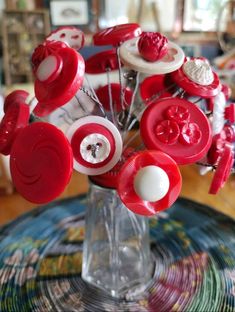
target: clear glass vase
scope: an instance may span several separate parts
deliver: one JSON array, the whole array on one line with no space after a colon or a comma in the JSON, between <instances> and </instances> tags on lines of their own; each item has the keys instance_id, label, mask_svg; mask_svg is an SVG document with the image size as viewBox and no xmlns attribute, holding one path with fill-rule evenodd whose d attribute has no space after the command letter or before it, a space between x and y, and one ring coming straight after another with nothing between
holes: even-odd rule
<instances>
[{"instance_id":1,"label":"clear glass vase","mask_svg":"<svg viewBox=\"0 0 235 312\"><path fill-rule=\"evenodd\" d=\"M115 190L101 187L94 184L90 184L90 190L88 194L88 199L86 215L86 227L83 251L83 257L82 278L89 283L99 288L104 290L113 296L119 298L123 297L128 293L131 297L131 294L138 293L138 289L144 289L151 277L152 269L150 257L149 230L148 218L137 215L128 210L120 200L118 195Z\"/></svg>"}]
</instances>

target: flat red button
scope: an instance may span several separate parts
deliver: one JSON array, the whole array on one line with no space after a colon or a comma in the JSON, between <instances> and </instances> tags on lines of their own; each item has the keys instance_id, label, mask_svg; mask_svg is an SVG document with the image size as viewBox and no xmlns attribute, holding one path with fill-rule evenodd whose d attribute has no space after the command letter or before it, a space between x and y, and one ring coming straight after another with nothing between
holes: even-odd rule
<instances>
[{"instance_id":1,"label":"flat red button","mask_svg":"<svg viewBox=\"0 0 235 312\"><path fill-rule=\"evenodd\" d=\"M40 122L36 122L26 127L20 132L15 141L12 148L10 160L10 169L14 185L20 194L29 201L39 204L47 203L53 200L62 192L69 181L72 173L73 163L72 151L69 143L63 132L51 124Z\"/></svg>"},{"instance_id":2,"label":"flat red button","mask_svg":"<svg viewBox=\"0 0 235 312\"><path fill-rule=\"evenodd\" d=\"M172 80L181 88L191 95L203 97L201 98L208 98L216 96L220 91L221 89L221 85L218 76L215 72L213 72L213 76L214 78L212 83L208 85L202 85L197 83L193 81L189 78L187 76L184 72L183 68L184 64L179 68L179 69L171 73ZM185 62L195 59L196 58L191 58L193 59L185 59Z\"/></svg>"},{"instance_id":3,"label":"flat red button","mask_svg":"<svg viewBox=\"0 0 235 312\"><path fill-rule=\"evenodd\" d=\"M230 105L225 108L225 119L228 120L229 120L229 122L233 124L235 121L235 103L231 103Z\"/></svg>"},{"instance_id":4,"label":"flat red button","mask_svg":"<svg viewBox=\"0 0 235 312\"><path fill-rule=\"evenodd\" d=\"M29 94L27 91L23 90L15 90L7 95L4 101L4 112L5 114L9 107L15 104L21 103L25 103L26 99L28 98Z\"/></svg>"},{"instance_id":5,"label":"flat red button","mask_svg":"<svg viewBox=\"0 0 235 312\"><path fill-rule=\"evenodd\" d=\"M215 194L220 190L218 189L222 188L229 177L234 161L234 154L233 154L231 146L227 143L225 146L217 167L210 187L209 193L211 194Z\"/></svg>"},{"instance_id":6,"label":"flat red button","mask_svg":"<svg viewBox=\"0 0 235 312\"><path fill-rule=\"evenodd\" d=\"M177 124L182 125L183 125L188 122L190 118L190 114L187 108L183 107L184 106L172 105L166 111L166 118L167 118L176 122Z\"/></svg>"},{"instance_id":7,"label":"flat red button","mask_svg":"<svg viewBox=\"0 0 235 312\"><path fill-rule=\"evenodd\" d=\"M202 137L202 133L199 127L196 123L190 123L184 125L181 130L180 138L179 138L181 143L187 145L194 145L199 143Z\"/></svg>"},{"instance_id":8,"label":"flat red button","mask_svg":"<svg viewBox=\"0 0 235 312\"><path fill-rule=\"evenodd\" d=\"M116 49L110 49L112 50L108 50L100 52L94 55L93 55L85 61L85 69L86 73L91 74L97 74L104 73L108 70L116 70L120 67L118 62Z\"/></svg>"},{"instance_id":9,"label":"flat red button","mask_svg":"<svg viewBox=\"0 0 235 312\"><path fill-rule=\"evenodd\" d=\"M140 85L140 95L146 104L149 104L155 101L160 98L169 97L171 97L174 90L173 82L171 81L170 76L169 74L164 74L160 75L155 75L145 78Z\"/></svg>"},{"instance_id":10,"label":"flat red button","mask_svg":"<svg viewBox=\"0 0 235 312\"><path fill-rule=\"evenodd\" d=\"M162 142L166 144L172 144L176 142L179 136L180 132L179 126L178 125L175 121L169 120L162 120L156 125L155 132L157 139Z\"/></svg>"},{"instance_id":11,"label":"flat red button","mask_svg":"<svg viewBox=\"0 0 235 312\"><path fill-rule=\"evenodd\" d=\"M122 93L124 97L123 106L122 108L121 99L121 88L120 84L116 83L111 83L110 86L111 91L112 99L113 110L116 112L119 112L129 106L131 103L133 93L130 89L126 88L123 88ZM109 87L109 85L106 85L101 87L96 90L96 93L105 110L110 111Z\"/></svg>"},{"instance_id":12,"label":"flat red button","mask_svg":"<svg viewBox=\"0 0 235 312\"><path fill-rule=\"evenodd\" d=\"M179 164L186 164L193 163L205 156L211 144L211 128L208 120L204 113L195 105L187 100L175 98L166 98L149 105L145 110L140 121L140 132L145 145L148 149L161 150L170 156ZM156 127L162 122L166 122L169 112L175 104L180 111L188 111L189 116L188 123L196 124L197 126L193 125L193 129L187 131L187 127L185 125L183 141L179 137L174 139L174 142L170 141L169 142L161 140L160 137L156 131ZM178 124L181 130L181 120ZM186 142L191 144L186 145ZM201 131L202 135L198 132Z\"/></svg>"},{"instance_id":13,"label":"flat red button","mask_svg":"<svg viewBox=\"0 0 235 312\"><path fill-rule=\"evenodd\" d=\"M127 24L123 24L107 28L97 33L93 36L93 41L95 45L110 45L117 46L121 43L127 40L132 38L137 37L141 34L141 29L138 23L128 23Z\"/></svg>"},{"instance_id":14,"label":"flat red button","mask_svg":"<svg viewBox=\"0 0 235 312\"><path fill-rule=\"evenodd\" d=\"M123 203L132 211L137 214L148 216L153 215L162 210L169 208L175 201L179 195L181 188L182 180L180 172L177 165L173 159L169 156L162 152L158 151L142 151L137 153L133 156L127 159L120 172L118 185L117 188L118 193ZM148 166L156 166L160 168L165 172L168 177L169 181L169 189L165 196L159 200L155 201L148 201L143 199L136 193L134 185L136 176L141 169ZM156 189L158 186L158 181L156 181Z\"/></svg>"},{"instance_id":15,"label":"flat red button","mask_svg":"<svg viewBox=\"0 0 235 312\"><path fill-rule=\"evenodd\" d=\"M57 52L59 57L62 59L62 67L58 76L56 76L56 79L49 83L43 82L36 78L34 86L35 90L35 95L38 101L38 103L34 110L34 112L37 116L42 117L47 115L57 108L65 104L74 97L76 93L82 84L83 80L85 67L83 59L81 55L72 48L68 47L61 49Z\"/></svg>"},{"instance_id":16,"label":"flat red button","mask_svg":"<svg viewBox=\"0 0 235 312\"><path fill-rule=\"evenodd\" d=\"M9 155L11 151L12 145L19 132L19 130L23 128L28 124L29 120L29 106L23 103L19 103L14 105L9 105L5 114L3 118L0 123L0 153L4 154L5 155Z\"/></svg>"}]
</instances>

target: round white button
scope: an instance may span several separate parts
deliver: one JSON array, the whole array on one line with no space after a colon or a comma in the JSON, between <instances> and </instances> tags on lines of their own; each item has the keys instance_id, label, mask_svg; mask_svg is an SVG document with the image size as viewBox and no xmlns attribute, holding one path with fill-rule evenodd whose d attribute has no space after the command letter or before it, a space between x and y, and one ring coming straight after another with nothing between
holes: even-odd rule
<instances>
[{"instance_id":1,"label":"round white button","mask_svg":"<svg viewBox=\"0 0 235 312\"><path fill-rule=\"evenodd\" d=\"M134 189L138 196L144 200L151 202L155 202L163 198L167 193L169 189L169 179L167 173L161 168L157 166L151 165L147 166L140 169L134 178Z\"/></svg>"}]
</instances>

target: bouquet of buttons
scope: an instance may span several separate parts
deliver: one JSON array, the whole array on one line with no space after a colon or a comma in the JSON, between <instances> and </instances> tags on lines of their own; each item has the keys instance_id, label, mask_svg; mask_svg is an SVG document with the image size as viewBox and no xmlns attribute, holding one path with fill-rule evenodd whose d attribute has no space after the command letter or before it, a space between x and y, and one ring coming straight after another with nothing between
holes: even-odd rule
<instances>
[{"instance_id":1,"label":"bouquet of buttons","mask_svg":"<svg viewBox=\"0 0 235 312\"><path fill-rule=\"evenodd\" d=\"M235 112L235 104L229 103L229 90L225 85L221 85L217 75L212 69L206 58L189 58L185 56L183 50L160 33L142 32L139 25L134 23L120 25L102 30L93 36L94 46L113 46L90 57L85 61L78 51L84 45L84 34L77 27L62 27L52 32L32 53L32 69L35 76L35 98L29 100L29 94L23 90L17 90L9 94L5 99L4 108L5 115L0 123L0 152L10 156L10 167L13 183L20 194L28 200L40 204L48 203L57 197L64 189L68 183L73 169L88 176L91 182L88 198L82 274L84 280L108 292L113 296L119 297L129 291L147 284L153 271L153 264L148 241L148 216L154 215L172 206L180 193L182 179L178 165L198 163L202 172L214 169L214 176L209 190L210 194L216 194L226 181L233 169L233 152ZM141 144L137 147L131 147L132 140L140 134ZM96 80L96 86L100 78L102 82L98 87L93 87L92 80Z\"/></svg>"}]
</instances>

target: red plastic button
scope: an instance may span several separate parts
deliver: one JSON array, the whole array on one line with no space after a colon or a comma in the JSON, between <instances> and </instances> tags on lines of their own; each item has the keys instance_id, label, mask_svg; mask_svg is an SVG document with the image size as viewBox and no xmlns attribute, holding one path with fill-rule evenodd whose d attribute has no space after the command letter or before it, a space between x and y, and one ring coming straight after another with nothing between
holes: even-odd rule
<instances>
[{"instance_id":1,"label":"red plastic button","mask_svg":"<svg viewBox=\"0 0 235 312\"><path fill-rule=\"evenodd\" d=\"M133 92L129 89L124 87L122 91L124 96L123 106L122 108L121 99L121 88L120 84L116 83L111 83L111 89L112 101L113 109L115 112L119 112L129 106L131 103ZM96 93L105 110L110 111L109 87L109 86L110 85L106 85L96 90Z\"/></svg>"},{"instance_id":2,"label":"red plastic button","mask_svg":"<svg viewBox=\"0 0 235 312\"><path fill-rule=\"evenodd\" d=\"M217 193L221 187L222 188L229 177L234 161L234 155L232 151L232 149L230 145L226 144L224 148L223 154L222 154L220 159L211 184L209 192L211 194L217 194Z\"/></svg>"},{"instance_id":3,"label":"red plastic button","mask_svg":"<svg viewBox=\"0 0 235 312\"><path fill-rule=\"evenodd\" d=\"M9 106L3 118L0 123L0 153L1 153L5 155L9 155L11 151L12 145L15 139L18 134L19 130L23 128L28 124L29 120L29 106L23 103L12 105Z\"/></svg>"},{"instance_id":4,"label":"red plastic button","mask_svg":"<svg viewBox=\"0 0 235 312\"><path fill-rule=\"evenodd\" d=\"M235 103L230 104L228 107L225 108L225 118L227 121L228 119L230 123L234 123L235 121Z\"/></svg>"},{"instance_id":5,"label":"red plastic button","mask_svg":"<svg viewBox=\"0 0 235 312\"><path fill-rule=\"evenodd\" d=\"M218 161L222 154L226 143L226 139L225 132L222 131L220 134L216 134L212 139L212 143L207 155L207 159L209 164L213 165L217 164Z\"/></svg>"},{"instance_id":6,"label":"red plastic button","mask_svg":"<svg viewBox=\"0 0 235 312\"><path fill-rule=\"evenodd\" d=\"M140 85L140 95L146 104L149 104L156 101L157 99L167 97L171 97L172 93L168 90L167 89L172 83L171 79L169 74L164 74L162 75L155 75L145 78ZM171 91L174 91L173 88L171 88Z\"/></svg>"},{"instance_id":7,"label":"red plastic button","mask_svg":"<svg viewBox=\"0 0 235 312\"><path fill-rule=\"evenodd\" d=\"M216 96L220 91L221 89L221 85L218 76L214 71L213 74L214 79L212 83L208 85L202 85L195 82L190 79L184 72L183 68L184 64L179 68L179 69L171 73L171 76L174 82L180 87L190 94L190 95L199 96L203 98L208 98ZM185 62L196 59L194 58L189 59L185 59Z\"/></svg>"},{"instance_id":8,"label":"red plastic button","mask_svg":"<svg viewBox=\"0 0 235 312\"><path fill-rule=\"evenodd\" d=\"M53 81L47 83L46 81L41 81L38 79L35 80L35 95L38 101L38 103L34 111L35 114L40 117L46 116L54 110L63 105L73 98L80 87L82 85L84 73L84 61L81 55L72 48L68 47L61 49L57 52L62 61L62 66L58 74Z\"/></svg>"},{"instance_id":9,"label":"red plastic button","mask_svg":"<svg viewBox=\"0 0 235 312\"><path fill-rule=\"evenodd\" d=\"M222 131L222 133L224 133L226 140L227 141L231 143L235 142L235 132L233 127L229 125L225 125Z\"/></svg>"},{"instance_id":10,"label":"red plastic button","mask_svg":"<svg viewBox=\"0 0 235 312\"><path fill-rule=\"evenodd\" d=\"M56 198L64 189L70 179L72 171L73 163L72 151L69 143L64 134L57 128L51 124L40 122L36 122L26 127L20 132L15 141L12 148L10 160L10 169L14 185L20 194L29 201L39 204L41 204L49 202Z\"/></svg>"},{"instance_id":11,"label":"red plastic button","mask_svg":"<svg viewBox=\"0 0 235 312\"><path fill-rule=\"evenodd\" d=\"M169 120L163 120L158 123L155 129L155 132L157 139L166 144L172 144L176 142L179 136L180 132L180 130L178 125L176 122Z\"/></svg>"},{"instance_id":12,"label":"red plastic button","mask_svg":"<svg viewBox=\"0 0 235 312\"><path fill-rule=\"evenodd\" d=\"M137 37L141 34L141 29L138 23L128 23L127 24L123 24L107 28L97 33L93 36L93 41L95 45L110 45L117 46L121 43L127 40L132 38Z\"/></svg>"},{"instance_id":13,"label":"red plastic button","mask_svg":"<svg viewBox=\"0 0 235 312\"><path fill-rule=\"evenodd\" d=\"M83 31L76 27L72 26L62 26L51 32L46 38L47 40L52 41L59 41L65 43L70 47L78 51L79 50L84 46L85 38Z\"/></svg>"},{"instance_id":14,"label":"red plastic button","mask_svg":"<svg viewBox=\"0 0 235 312\"><path fill-rule=\"evenodd\" d=\"M230 98L232 94L232 90L231 90L230 86L226 85L227 84L222 84L222 90L220 90L224 93L226 101L228 101Z\"/></svg>"},{"instance_id":15,"label":"red plastic button","mask_svg":"<svg viewBox=\"0 0 235 312\"><path fill-rule=\"evenodd\" d=\"M97 74L104 73L108 70L117 70L119 67L116 50L114 49L110 49L112 50L108 50L100 52L92 56L85 61L85 69L86 73L91 74Z\"/></svg>"},{"instance_id":16,"label":"red plastic button","mask_svg":"<svg viewBox=\"0 0 235 312\"><path fill-rule=\"evenodd\" d=\"M21 103L25 103L26 99L28 98L29 94L27 91L23 90L16 90L7 95L4 101L4 113L6 113L6 112L10 106Z\"/></svg>"},{"instance_id":17,"label":"red plastic button","mask_svg":"<svg viewBox=\"0 0 235 312\"><path fill-rule=\"evenodd\" d=\"M186 123L188 123L190 116L188 109L182 106L175 105L171 105L166 111L166 117L171 120L175 121L177 124L182 125Z\"/></svg>"},{"instance_id":18,"label":"red plastic button","mask_svg":"<svg viewBox=\"0 0 235 312\"><path fill-rule=\"evenodd\" d=\"M169 98L165 99L162 99L148 106L143 113L140 123L140 132L145 145L148 149L161 150L170 156L179 164L186 164L193 163L205 156L211 144L211 128L208 120L204 113L196 106L190 102L183 99L173 98ZM198 131L192 131L192 139L187 138L185 137L183 144L179 137L174 143L160 140L156 132L156 128L161 121L168 120L166 116L174 105L179 106L181 111L187 110L190 116L187 122L197 124L202 134L201 138L198 134ZM195 144L185 145L185 140ZM188 131L184 134L188 137ZM195 143L195 136L197 141ZM181 124L179 124L180 128Z\"/></svg>"},{"instance_id":19,"label":"red plastic button","mask_svg":"<svg viewBox=\"0 0 235 312\"><path fill-rule=\"evenodd\" d=\"M202 133L199 127L196 123L190 123L184 125L181 130L180 138L179 138L181 143L187 145L194 145L198 144L201 140L202 136Z\"/></svg>"},{"instance_id":20,"label":"red plastic button","mask_svg":"<svg viewBox=\"0 0 235 312\"><path fill-rule=\"evenodd\" d=\"M175 201L179 195L181 188L182 180L180 172L174 160L169 156L159 151L142 151L137 153L133 156L128 159L123 166L120 172L118 185L117 188L118 193L122 201L127 207L129 209L135 213L140 215L149 216L153 215L162 210L169 208ZM151 166L147 169L154 169L155 166L163 170L167 176L169 181L169 187L167 192L165 196L160 199L156 201L149 201L142 198L137 194L135 185L138 174L142 169ZM158 188L161 181L156 181L155 187ZM141 182L150 182L145 179Z\"/></svg>"},{"instance_id":21,"label":"red plastic button","mask_svg":"<svg viewBox=\"0 0 235 312\"><path fill-rule=\"evenodd\" d=\"M59 41L52 41L46 40L35 49L32 55L31 62L32 60L33 70L35 73L37 69L37 68L42 61L48 56L56 53L62 48L66 48L68 46L64 43Z\"/></svg>"}]
</instances>

